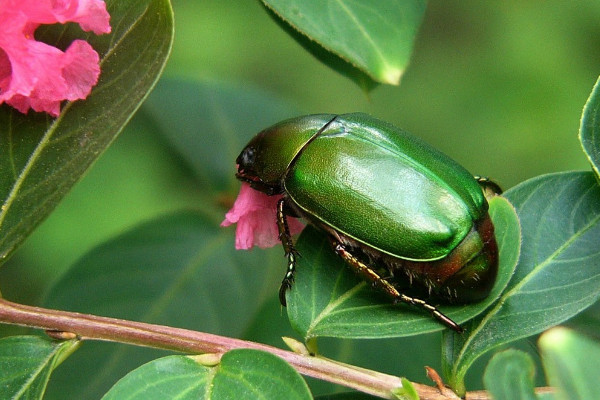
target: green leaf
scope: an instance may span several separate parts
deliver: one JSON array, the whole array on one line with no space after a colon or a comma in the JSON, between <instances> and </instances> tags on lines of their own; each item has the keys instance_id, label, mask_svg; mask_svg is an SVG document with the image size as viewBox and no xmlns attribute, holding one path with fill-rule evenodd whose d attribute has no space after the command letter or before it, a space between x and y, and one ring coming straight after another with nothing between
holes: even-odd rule
<instances>
[{"instance_id":1,"label":"green leaf","mask_svg":"<svg viewBox=\"0 0 600 400\"><path fill-rule=\"evenodd\" d=\"M268 399L280 399L284 400L303 399L312 399L307 384L298 373L288 364L277 356L265 352L248 349L240 349L226 353L223 357L219 366L219 370L214 379L214 388L218 390L219 394L216 398L228 399L243 398L245 394L252 393L251 398L262 396Z\"/></svg>"},{"instance_id":2,"label":"green leaf","mask_svg":"<svg viewBox=\"0 0 600 400\"><path fill-rule=\"evenodd\" d=\"M203 193L213 194L228 189L238 190L240 184L235 178L235 160L248 141L261 130L281 120L297 115L298 111L284 100L258 89L250 88L246 85L236 85L217 82L200 82L166 79L159 83L142 108L151 115L160 131L195 173Z\"/></svg>"},{"instance_id":3,"label":"green leaf","mask_svg":"<svg viewBox=\"0 0 600 400\"><path fill-rule=\"evenodd\" d=\"M288 364L278 357L266 352L249 349L240 349L225 353L217 366L209 367L194 361L195 357L177 356L167 357L150 362L133 371L123 378L104 396L102 400L169 399L247 399L251 398L293 400L311 399L310 391L301 376Z\"/></svg>"},{"instance_id":4,"label":"green leaf","mask_svg":"<svg viewBox=\"0 0 600 400\"><path fill-rule=\"evenodd\" d=\"M307 36L301 33L282 19L275 13L271 9L267 8L266 10L271 18L277 23L279 27L289 35L308 52L314 56L318 60L333 70L350 79L366 93L378 86L378 82L374 80L367 74L339 56L329 51Z\"/></svg>"},{"instance_id":5,"label":"green leaf","mask_svg":"<svg viewBox=\"0 0 600 400\"><path fill-rule=\"evenodd\" d=\"M114 139L139 106L160 75L171 47L173 32L172 12L168 0L134 0L125 2L109 0L107 6L110 13L113 32L109 35L99 36L84 34L100 55L101 71L99 82L87 99L66 104L58 118L52 119L44 114L33 114L23 115L7 106L0 107L0 180L0 195L3 205L0 211L0 262L4 260L53 209L62 198ZM73 40L76 36L72 27L52 26L41 33L46 40L60 37L62 42Z\"/></svg>"},{"instance_id":6,"label":"green leaf","mask_svg":"<svg viewBox=\"0 0 600 400\"><path fill-rule=\"evenodd\" d=\"M426 4L425 0L407 0L400 2L392 0L382 0L375 2L363 2L347 0L330 1L308 0L263 0L263 3L279 17L298 31L330 52L334 53L378 82L397 85L408 63L418 28L424 14Z\"/></svg>"},{"instance_id":7,"label":"green leaf","mask_svg":"<svg viewBox=\"0 0 600 400\"><path fill-rule=\"evenodd\" d=\"M417 391L413 384L408 380L406 378L402 378L402 388L396 389L392 391L393 396L399 400L419 400L419 396Z\"/></svg>"},{"instance_id":8,"label":"green leaf","mask_svg":"<svg viewBox=\"0 0 600 400\"><path fill-rule=\"evenodd\" d=\"M296 246L301 256L298 261L298 267L294 286L288 293L288 315L293 326L307 340L314 337L325 336L344 338L378 338L406 336L441 330L444 327L426 312L403 305L395 306L391 305L388 299L371 290L366 283L357 278L332 251L327 239L313 228L308 227L301 235ZM514 211L505 199L496 196L490 203L490 214L494 222L498 244L500 249L500 265L496 283L489 296L484 301L466 306L441 306L440 310L455 321L461 323L472 318L484 310L498 298L509 281L517 261L519 245L519 228Z\"/></svg>"},{"instance_id":9,"label":"green leaf","mask_svg":"<svg viewBox=\"0 0 600 400\"><path fill-rule=\"evenodd\" d=\"M504 195L515 205L522 227L522 247L520 259L511 282L496 304L484 314L466 326L469 332L468 336L445 335L444 371L449 384L460 393L463 389L463 378L473 361L489 350L499 345L536 334L575 315L596 301L600 293L600 254L597 250L597 244L600 237L600 188L591 172L570 172L546 175L529 180L507 191Z\"/></svg>"},{"instance_id":10,"label":"green leaf","mask_svg":"<svg viewBox=\"0 0 600 400\"><path fill-rule=\"evenodd\" d=\"M179 327L235 337L241 336L251 323L264 302L275 295L281 276L281 250L266 252L257 249L251 252L233 251L234 239L231 230L223 229L206 217L190 212L184 212L156 219L135 228L92 250L71 268L51 289L43 306L55 309L67 310ZM131 369L165 353L157 351L110 343L86 343L79 352L63 366L57 375L56 398L98 398L119 378Z\"/></svg>"},{"instance_id":11,"label":"green leaf","mask_svg":"<svg viewBox=\"0 0 600 400\"><path fill-rule=\"evenodd\" d=\"M596 83L584 107L580 127L579 136L583 149L595 172L596 176L600 178L600 77Z\"/></svg>"},{"instance_id":12,"label":"green leaf","mask_svg":"<svg viewBox=\"0 0 600 400\"><path fill-rule=\"evenodd\" d=\"M314 400L374 400L379 398L363 393L359 392L345 392L343 393L338 393L327 395L316 396Z\"/></svg>"},{"instance_id":13,"label":"green leaf","mask_svg":"<svg viewBox=\"0 0 600 400\"><path fill-rule=\"evenodd\" d=\"M600 358L600 344L565 328L555 328L543 334L539 341L539 345L543 363L549 384L556 388L555 398L567 400L586 399L596 399L600 390L600 382L598 378L598 365Z\"/></svg>"},{"instance_id":14,"label":"green leaf","mask_svg":"<svg viewBox=\"0 0 600 400\"><path fill-rule=\"evenodd\" d=\"M496 354L490 361L487 366L484 376L484 383L485 387L491 394L495 400L511 400L515 399L530 400L537 400L534 390L535 386L534 382L535 368L533 361L527 353L520 351L511 349Z\"/></svg>"},{"instance_id":15,"label":"green leaf","mask_svg":"<svg viewBox=\"0 0 600 400\"><path fill-rule=\"evenodd\" d=\"M1 398L6 399L42 399L49 379L52 372L57 366L77 348L78 344L77 340L69 341L55 342L35 336L12 336L0 340L0 382Z\"/></svg>"},{"instance_id":16,"label":"green leaf","mask_svg":"<svg viewBox=\"0 0 600 400\"><path fill-rule=\"evenodd\" d=\"M207 392L210 393L209 387L211 379L211 368L199 364L188 356L170 356L152 361L130 372L116 383L101 399L106 400L163 399L208 399Z\"/></svg>"}]
</instances>

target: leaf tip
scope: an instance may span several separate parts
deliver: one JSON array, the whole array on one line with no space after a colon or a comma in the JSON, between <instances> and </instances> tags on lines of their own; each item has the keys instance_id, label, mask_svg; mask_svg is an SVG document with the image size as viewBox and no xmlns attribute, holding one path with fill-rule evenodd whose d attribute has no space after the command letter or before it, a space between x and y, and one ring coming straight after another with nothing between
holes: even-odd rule
<instances>
[{"instance_id":1,"label":"leaf tip","mask_svg":"<svg viewBox=\"0 0 600 400\"><path fill-rule=\"evenodd\" d=\"M547 331L540 337L539 341L540 347L548 349L549 348L561 348L570 340L571 336L569 330L565 328L561 327L557 327Z\"/></svg>"},{"instance_id":2,"label":"leaf tip","mask_svg":"<svg viewBox=\"0 0 600 400\"><path fill-rule=\"evenodd\" d=\"M403 74L405 70L395 67L388 67L382 71L381 75L381 79L382 83L394 85L399 85Z\"/></svg>"}]
</instances>

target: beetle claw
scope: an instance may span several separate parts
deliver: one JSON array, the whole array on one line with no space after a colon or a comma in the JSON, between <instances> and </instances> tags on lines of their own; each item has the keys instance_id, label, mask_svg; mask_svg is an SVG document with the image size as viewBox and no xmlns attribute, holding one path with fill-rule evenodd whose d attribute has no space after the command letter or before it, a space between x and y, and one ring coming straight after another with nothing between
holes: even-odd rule
<instances>
[{"instance_id":1,"label":"beetle claw","mask_svg":"<svg viewBox=\"0 0 600 400\"><path fill-rule=\"evenodd\" d=\"M293 277L289 280L286 274L286 276L283 280L280 287L279 292L279 299L282 306L285 307L287 306L286 293L288 289L291 289L293 282Z\"/></svg>"}]
</instances>

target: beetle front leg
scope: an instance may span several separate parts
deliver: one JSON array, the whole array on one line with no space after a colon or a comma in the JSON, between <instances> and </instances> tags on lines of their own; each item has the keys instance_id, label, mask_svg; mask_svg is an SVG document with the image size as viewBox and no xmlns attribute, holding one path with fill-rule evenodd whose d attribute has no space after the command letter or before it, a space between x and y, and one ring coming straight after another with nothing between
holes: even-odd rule
<instances>
[{"instance_id":1,"label":"beetle front leg","mask_svg":"<svg viewBox=\"0 0 600 400\"><path fill-rule=\"evenodd\" d=\"M459 333L463 332L462 328L448 317L441 312L435 307L420 299L408 296L401 293L391 284L380 276L378 273L368 266L347 250L345 246L336 240L332 238L330 240L334 250L362 279L371 283L377 289L383 292L393 300L394 304L400 303L405 303L423 308L431 313L433 317L443 324Z\"/></svg>"},{"instance_id":2,"label":"beetle front leg","mask_svg":"<svg viewBox=\"0 0 600 400\"><path fill-rule=\"evenodd\" d=\"M277 222L279 233L279 238L281 242L288 260L287 270L280 287L279 292L279 297L280 303L284 306L286 306L286 291L292 287L298 254L294 246L291 235L285 212L285 201L282 197L277 204Z\"/></svg>"}]
</instances>

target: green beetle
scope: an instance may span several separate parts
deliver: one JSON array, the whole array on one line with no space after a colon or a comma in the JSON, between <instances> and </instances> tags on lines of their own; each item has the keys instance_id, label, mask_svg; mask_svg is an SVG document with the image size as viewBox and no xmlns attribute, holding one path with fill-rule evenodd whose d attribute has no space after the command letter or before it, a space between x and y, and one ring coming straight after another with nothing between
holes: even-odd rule
<instances>
[{"instance_id":1,"label":"green beetle","mask_svg":"<svg viewBox=\"0 0 600 400\"><path fill-rule=\"evenodd\" d=\"M396 282L401 275L414 286L420 286L425 292L447 302L464 303L479 301L488 295L495 281L498 263L497 246L484 192L500 192L498 186L483 178L474 177L453 160L410 134L391 125L364 114L357 113L343 115L321 114L288 119L265 130L252 139L237 158L238 169L237 178L250 184L252 188L268 195L283 195L277 204L277 221L279 236L288 259L288 269L280 288L280 300L285 306L285 292L292 286L297 255L289 230L287 216L299 217L319 228L327 234L334 250L357 274L397 302L409 303L426 309L437 319L454 330L461 331L461 327L424 300L401 293Z\"/></svg>"}]
</instances>

